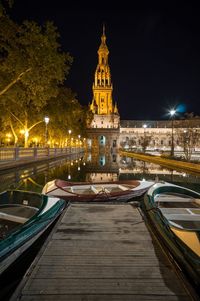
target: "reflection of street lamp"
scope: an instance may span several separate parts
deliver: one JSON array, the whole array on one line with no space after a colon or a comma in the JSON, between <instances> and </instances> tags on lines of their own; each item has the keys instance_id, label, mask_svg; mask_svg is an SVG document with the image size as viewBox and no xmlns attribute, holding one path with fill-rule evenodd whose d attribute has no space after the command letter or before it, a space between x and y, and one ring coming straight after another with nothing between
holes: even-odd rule
<instances>
[{"instance_id":1,"label":"reflection of street lamp","mask_svg":"<svg viewBox=\"0 0 200 301\"><path fill-rule=\"evenodd\" d=\"M172 129L171 144L171 157L175 156L174 155L174 117L176 113L176 110L172 109L171 111L170 109L170 113L169 111L171 117L172 123Z\"/></svg>"},{"instance_id":2,"label":"reflection of street lamp","mask_svg":"<svg viewBox=\"0 0 200 301\"><path fill-rule=\"evenodd\" d=\"M48 132L47 128L50 118L47 116L46 115L44 119L45 125L45 146L47 146L47 137L48 139L47 135L48 137Z\"/></svg>"}]
</instances>

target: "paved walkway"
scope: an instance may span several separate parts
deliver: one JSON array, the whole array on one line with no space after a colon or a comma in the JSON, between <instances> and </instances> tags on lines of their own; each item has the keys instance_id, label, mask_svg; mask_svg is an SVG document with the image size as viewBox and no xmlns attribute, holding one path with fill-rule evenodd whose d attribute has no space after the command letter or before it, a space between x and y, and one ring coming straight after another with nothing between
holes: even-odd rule
<instances>
[{"instance_id":1,"label":"paved walkway","mask_svg":"<svg viewBox=\"0 0 200 301\"><path fill-rule=\"evenodd\" d=\"M173 301L178 300L185 301L191 299L180 281L166 256L157 244L153 241L151 236L147 229L138 209L129 204L86 204L74 203L67 208L61 220L56 226L51 237L43 248L13 297L13 301L19 300L24 301L64 300L77 301L140 301L146 300L163 301Z\"/></svg>"}]
</instances>

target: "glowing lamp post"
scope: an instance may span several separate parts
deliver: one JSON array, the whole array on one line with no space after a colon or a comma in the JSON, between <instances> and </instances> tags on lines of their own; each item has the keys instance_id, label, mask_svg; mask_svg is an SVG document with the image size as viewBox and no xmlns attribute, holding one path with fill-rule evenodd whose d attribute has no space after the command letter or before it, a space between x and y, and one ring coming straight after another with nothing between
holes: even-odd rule
<instances>
[{"instance_id":1,"label":"glowing lamp post","mask_svg":"<svg viewBox=\"0 0 200 301\"><path fill-rule=\"evenodd\" d=\"M68 130L69 136L69 142L70 152L71 154L71 137L70 136L72 131L70 129Z\"/></svg>"},{"instance_id":2,"label":"glowing lamp post","mask_svg":"<svg viewBox=\"0 0 200 301\"><path fill-rule=\"evenodd\" d=\"M171 155L173 158L174 154L174 117L176 113L176 110L172 109L171 111L170 109L170 113L169 111L171 117L172 123L172 127L171 142Z\"/></svg>"},{"instance_id":3,"label":"glowing lamp post","mask_svg":"<svg viewBox=\"0 0 200 301\"><path fill-rule=\"evenodd\" d=\"M78 138L78 148L80 148L80 144L81 140L80 142L81 135L79 133Z\"/></svg>"},{"instance_id":4,"label":"glowing lamp post","mask_svg":"<svg viewBox=\"0 0 200 301\"><path fill-rule=\"evenodd\" d=\"M45 125L45 146L47 146L48 136L48 127L47 129L50 118L47 116L46 115L44 119Z\"/></svg>"},{"instance_id":5,"label":"glowing lamp post","mask_svg":"<svg viewBox=\"0 0 200 301\"><path fill-rule=\"evenodd\" d=\"M147 124L143 124L144 133L144 137L143 148L144 153L145 152L146 146L146 134L145 129L147 128Z\"/></svg>"}]
</instances>

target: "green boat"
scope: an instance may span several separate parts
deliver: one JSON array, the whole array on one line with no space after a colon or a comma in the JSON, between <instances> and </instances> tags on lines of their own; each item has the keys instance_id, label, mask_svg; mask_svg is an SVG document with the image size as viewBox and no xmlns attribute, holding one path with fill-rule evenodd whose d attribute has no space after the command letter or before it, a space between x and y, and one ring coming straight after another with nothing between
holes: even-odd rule
<instances>
[{"instance_id":1,"label":"green boat","mask_svg":"<svg viewBox=\"0 0 200 301\"><path fill-rule=\"evenodd\" d=\"M199 292L200 286L200 194L196 192L186 188L168 183L161 182L153 185L145 195L141 205L143 211L146 215L150 224L158 235L159 239L163 241L163 242L175 259L181 269L185 275Z\"/></svg>"},{"instance_id":2,"label":"green boat","mask_svg":"<svg viewBox=\"0 0 200 301\"><path fill-rule=\"evenodd\" d=\"M50 197L40 194L23 191L11 190L13 191L7 191L0 193L0 275L26 250L28 249L55 220L59 215L67 204L64 200L54 197Z\"/></svg>"}]
</instances>

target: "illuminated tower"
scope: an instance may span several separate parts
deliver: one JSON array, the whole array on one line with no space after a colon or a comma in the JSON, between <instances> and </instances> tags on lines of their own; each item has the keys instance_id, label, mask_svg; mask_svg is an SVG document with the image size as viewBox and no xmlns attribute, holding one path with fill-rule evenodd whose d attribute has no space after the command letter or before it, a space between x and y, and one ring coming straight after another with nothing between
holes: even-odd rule
<instances>
[{"instance_id":1,"label":"illuminated tower","mask_svg":"<svg viewBox=\"0 0 200 301\"><path fill-rule=\"evenodd\" d=\"M93 99L89 109L93 112L94 116L91 126L93 128L119 128L119 116L118 111L117 104L113 105L112 94L113 88L111 79L111 75L110 68L108 63L108 59L109 51L106 42L105 28L103 25L103 33L101 37L101 42L100 46L98 50L98 64L95 73L94 81L93 86Z\"/></svg>"}]
</instances>

